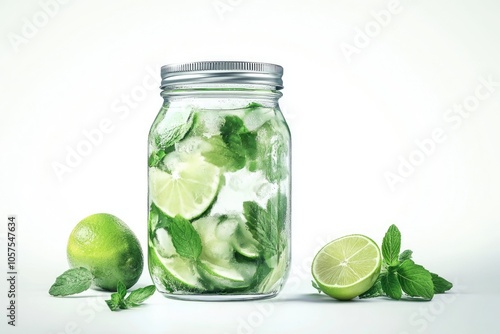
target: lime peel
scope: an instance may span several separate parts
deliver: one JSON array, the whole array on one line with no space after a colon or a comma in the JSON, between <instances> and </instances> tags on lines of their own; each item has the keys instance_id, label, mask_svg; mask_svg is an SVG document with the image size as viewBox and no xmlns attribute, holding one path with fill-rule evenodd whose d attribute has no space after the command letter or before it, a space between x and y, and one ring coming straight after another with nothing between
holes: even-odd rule
<instances>
[{"instance_id":1,"label":"lime peel","mask_svg":"<svg viewBox=\"0 0 500 334\"><path fill-rule=\"evenodd\" d=\"M379 275L381 269L382 259L380 250L376 243L371 239L363 235L357 234L342 237L332 241L323 247L317 254L313 260L312 267L312 274L319 288L326 294L338 300L349 300L367 291L374 283Z\"/></svg>"}]
</instances>

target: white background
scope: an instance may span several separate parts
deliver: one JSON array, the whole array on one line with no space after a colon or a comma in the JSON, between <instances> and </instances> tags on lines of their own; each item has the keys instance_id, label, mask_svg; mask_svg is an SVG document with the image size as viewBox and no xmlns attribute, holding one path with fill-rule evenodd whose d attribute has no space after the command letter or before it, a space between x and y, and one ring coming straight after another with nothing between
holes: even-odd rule
<instances>
[{"instance_id":1,"label":"white background","mask_svg":"<svg viewBox=\"0 0 500 334\"><path fill-rule=\"evenodd\" d=\"M6 324L7 286L3 278L0 285L1 333L192 333L197 331L215 333L333 333L449 333L494 332L493 316L498 310L500 194L500 89L499 2L494 0L401 1L377 0L289 0L97 1L57 0L27 1L4 0L0 1L0 200L1 240L0 267L6 271L6 216L13 214L18 216L18 327L12 328ZM243 303L203 303L172 301L156 294L141 308L112 314L102 301L110 294L92 291L73 298L52 298L47 292L55 277L67 269L65 246L70 232L80 219L97 212L113 213L126 222L146 246L147 132L162 102L158 87L160 65L201 60L245 60L278 63L285 68L282 108L290 126L293 140L293 268L284 292L275 300ZM309 264L317 249L330 240L351 233L363 233L380 242L388 226L394 222L403 234L403 248L412 248L415 260L455 283L452 293L438 297L429 303L391 301L384 299L343 303L316 294L310 286ZM68 152L83 147L87 134L103 124L108 122L107 133L79 161L67 166ZM146 268L137 286L151 284ZM386 176L403 172L391 187ZM439 143L428 144L434 133L440 133ZM65 173L57 173L53 166L67 165ZM460 116L452 110L456 105L466 111ZM413 166L400 167L402 160L413 161ZM427 154L416 143L427 143Z\"/></svg>"}]
</instances>

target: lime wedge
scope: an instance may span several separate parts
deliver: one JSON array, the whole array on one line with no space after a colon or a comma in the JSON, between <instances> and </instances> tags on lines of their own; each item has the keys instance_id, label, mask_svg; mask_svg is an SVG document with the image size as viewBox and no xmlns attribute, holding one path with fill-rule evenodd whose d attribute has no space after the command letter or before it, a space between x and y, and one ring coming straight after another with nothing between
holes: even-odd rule
<instances>
[{"instance_id":1,"label":"lime wedge","mask_svg":"<svg viewBox=\"0 0 500 334\"><path fill-rule=\"evenodd\" d=\"M173 217L179 214L186 219L190 220L200 215L207 210L214 200L217 194L220 180L220 170L215 166L204 161L202 157L195 155L191 155L176 163L173 170L169 173L154 167L150 169L149 174L151 197L156 206L169 216Z\"/></svg>"},{"instance_id":2,"label":"lime wedge","mask_svg":"<svg viewBox=\"0 0 500 334\"><path fill-rule=\"evenodd\" d=\"M329 243L321 249L315 257L312 264L312 274L320 289L326 294L334 298L341 300L349 300L367 291L375 282L380 272L382 259L380 250L376 243L368 237L361 235L350 235L335 240Z\"/></svg>"}]
</instances>

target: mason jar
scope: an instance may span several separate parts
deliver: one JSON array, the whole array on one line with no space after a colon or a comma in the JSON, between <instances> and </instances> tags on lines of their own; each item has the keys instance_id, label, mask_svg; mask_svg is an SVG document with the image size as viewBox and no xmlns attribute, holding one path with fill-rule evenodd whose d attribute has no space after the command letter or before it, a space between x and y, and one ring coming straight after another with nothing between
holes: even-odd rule
<instances>
[{"instance_id":1,"label":"mason jar","mask_svg":"<svg viewBox=\"0 0 500 334\"><path fill-rule=\"evenodd\" d=\"M166 65L161 68L163 104L150 129L148 153L148 262L150 274L158 290L167 297L190 300L240 300L275 297L283 287L289 270L291 251L291 141L289 129L278 105L278 100L281 96L283 68L279 65L251 62L209 61L182 64Z\"/></svg>"}]
</instances>

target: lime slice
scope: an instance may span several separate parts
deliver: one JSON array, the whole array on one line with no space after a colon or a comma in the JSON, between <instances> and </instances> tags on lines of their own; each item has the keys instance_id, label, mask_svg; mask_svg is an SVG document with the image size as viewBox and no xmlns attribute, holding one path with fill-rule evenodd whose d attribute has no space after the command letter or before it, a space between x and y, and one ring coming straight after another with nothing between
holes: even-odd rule
<instances>
[{"instance_id":1,"label":"lime slice","mask_svg":"<svg viewBox=\"0 0 500 334\"><path fill-rule=\"evenodd\" d=\"M236 252L243 256L252 259L257 259L260 255L258 248L259 243L255 240L243 221L240 221L233 240L233 246Z\"/></svg>"},{"instance_id":2,"label":"lime slice","mask_svg":"<svg viewBox=\"0 0 500 334\"><path fill-rule=\"evenodd\" d=\"M380 272L382 260L380 250L376 243L368 237L361 235L350 235L335 240L329 243L321 249L315 257L312 264L312 274L321 290L326 294L334 298L341 300L349 300L367 291L375 282Z\"/></svg>"},{"instance_id":3,"label":"lime slice","mask_svg":"<svg viewBox=\"0 0 500 334\"><path fill-rule=\"evenodd\" d=\"M189 260L179 256L175 256L170 258L164 258L152 247L150 247L148 259L149 261L149 268L153 277L159 277L163 286L170 292L182 291L201 292L205 290L200 281L200 277L197 272L195 264Z\"/></svg>"},{"instance_id":4,"label":"lime slice","mask_svg":"<svg viewBox=\"0 0 500 334\"><path fill-rule=\"evenodd\" d=\"M198 265L200 275L208 285L218 290L245 288L250 285L250 281L243 276L241 271L247 271L251 268L242 268L245 264L231 264L227 263L223 264L223 261L220 261L223 266L203 260L201 260ZM255 267L252 268L255 272Z\"/></svg>"},{"instance_id":5,"label":"lime slice","mask_svg":"<svg viewBox=\"0 0 500 334\"><path fill-rule=\"evenodd\" d=\"M149 170L150 189L153 202L167 215L173 217L179 214L184 218L189 220L198 216L205 212L212 203L217 195L220 179L220 170L215 166L204 161L202 157L196 155L192 155L180 160L176 163L173 170L169 173L154 167Z\"/></svg>"}]
</instances>

